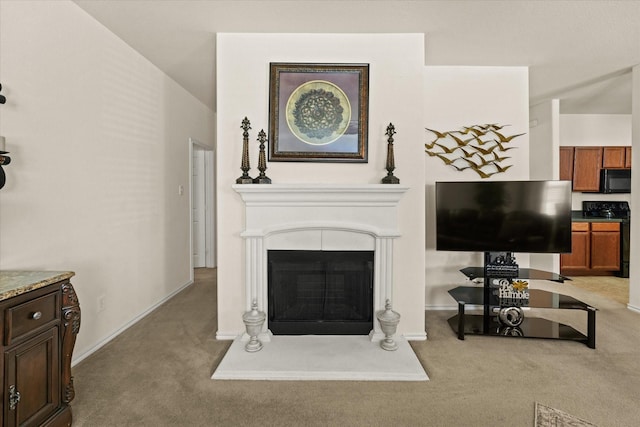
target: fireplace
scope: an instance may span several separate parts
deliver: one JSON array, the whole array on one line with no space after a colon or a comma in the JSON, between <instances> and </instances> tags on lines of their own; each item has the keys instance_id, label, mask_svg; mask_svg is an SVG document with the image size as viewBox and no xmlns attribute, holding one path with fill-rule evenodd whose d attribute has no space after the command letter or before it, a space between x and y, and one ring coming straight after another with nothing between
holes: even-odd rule
<instances>
[{"instance_id":1,"label":"fireplace","mask_svg":"<svg viewBox=\"0 0 640 427\"><path fill-rule=\"evenodd\" d=\"M374 251L305 251L273 250L268 252L268 321L271 332L275 335L368 335L373 328L373 275Z\"/></svg>"},{"instance_id":2,"label":"fireplace","mask_svg":"<svg viewBox=\"0 0 640 427\"><path fill-rule=\"evenodd\" d=\"M382 339L384 335L375 317L376 311L385 309L385 300L393 301L393 241L399 237L398 224L398 203L408 188L400 185L366 184L349 185L339 184L288 184L254 185L233 185L245 203L245 228L241 235L245 239L244 260L245 306L248 311L255 302L259 310L268 314L260 340L267 342L272 334L290 334L294 333L318 335L328 333L319 329L293 332L276 324L276 318L271 316L279 310L272 305L280 303L270 298L271 289L268 284L270 255L280 251L323 253L336 251L349 252L367 252L372 259L370 272L362 274L373 278L366 304L361 300L356 305L361 312L356 316L362 321L357 332L341 332L338 334L369 334L372 340ZM306 318L312 310L301 310L298 316L306 322L305 328L312 324L327 323L328 319ZM345 266L342 277L336 280L336 285L330 291L337 295L340 282L352 281L351 274ZM285 271L294 267L280 268L284 276L297 276ZM310 282L317 281L318 274L314 273L307 276L317 276ZM314 287L305 283L305 288ZM284 316L292 316L291 311ZM347 330L355 326L346 326Z\"/></svg>"}]
</instances>

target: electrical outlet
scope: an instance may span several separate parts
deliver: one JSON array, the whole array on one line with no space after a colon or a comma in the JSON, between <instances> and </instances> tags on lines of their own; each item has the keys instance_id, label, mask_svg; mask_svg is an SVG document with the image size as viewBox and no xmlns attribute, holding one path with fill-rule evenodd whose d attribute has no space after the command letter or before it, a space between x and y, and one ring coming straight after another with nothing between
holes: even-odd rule
<instances>
[{"instance_id":1,"label":"electrical outlet","mask_svg":"<svg viewBox=\"0 0 640 427\"><path fill-rule=\"evenodd\" d=\"M106 306L106 297L103 295L102 295L98 297L97 304L97 312L101 312L105 310Z\"/></svg>"}]
</instances>

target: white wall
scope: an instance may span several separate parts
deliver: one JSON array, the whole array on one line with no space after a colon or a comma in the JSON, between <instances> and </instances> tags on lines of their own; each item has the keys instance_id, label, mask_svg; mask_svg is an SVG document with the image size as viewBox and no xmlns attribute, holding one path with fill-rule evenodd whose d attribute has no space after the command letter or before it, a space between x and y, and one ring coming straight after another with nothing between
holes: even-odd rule
<instances>
[{"instance_id":1,"label":"white wall","mask_svg":"<svg viewBox=\"0 0 640 427\"><path fill-rule=\"evenodd\" d=\"M631 145L631 115L627 114L560 114L560 146L627 146Z\"/></svg>"},{"instance_id":2,"label":"white wall","mask_svg":"<svg viewBox=\"0 0 640 427\"><path fill-rule=\"evenodd\" d=\"M634 211L632 207L632 216L635 220L631 222L630 236L630 278L629 282L630 286L629 304L628 306L636 311L640 312L640 221L637 220L638 215L633 216ZM633 69L632 74L633 83L632 96L632 143L633 147L632 154L632 165L640 165L640 65L636 65ZM640 206L640 174L636 173L632 173L632 192L631 196L632 206Z\"/></svg>"},{"instance_id":3,"label":"white wall","mask_svg":"<svg viewBox=\"0 0 640 427\"><path fill-rule=\"evenodd\" d=\"M557 98L539 104L530 108L529 112L530 118L529 126L530 130L530 147L529 154L530 180L559 180L559 106L560 102ZM530 254L530 267L555 272L560 272L560 254Z\"/></svg>"},{"instance_id":4,"label":"white wall","mask_svg":"<svg viewBox=\"0 0 640 427\"><path fill-rule=\"evenodd\" d=\"M73 280L82 308L82 323L74 354L76 360L85 356L162 300L189 283L189 161L189 136L209 145L214 142L214 114L150 63L70 1L45 1L13 2L1 1L0 6L0 80L8 102L1 106L0 134L5 136L13 162L5 168L8 182L0 192L0 269L71 270L77 272ZM102 297L105 303L104 311L98 311L98 301ZM178 195L178 185L186 187L184 195Z\"/></svg>"},{"instance_id":5,"label":"white wall","mask_svg":"<svg viewBox=\"0 0 640 427\"><path fill-rule=\"evenodd\" d=\"M527 133L512 141L519 148L509 151L513 166L504 173L494 175L488 180L529 180L529 148L528 71L527 67L461 67L427 66L425 70L425 112L423 123L428 128L441 131L457 130L467 126L495 123L507 125L508 134ZM426 172L426 268L425 272L426 292L426 308L454 307L456 303L447 293L450 288L463 284L465 279L459 270L470 265L482 266L482 253L435 251L435 181L473 181L482 179L470 169L460 172L436 158L423 154ZM528 267L529 259L527 254L516 254L520 266ZM422 137L423 143L431 141L434 137L428 130Z\"/></svg>"},{"instance_id":6,"label":"white wall","mask_svg":"<svg viewBox=\"0 0 640 427\"><path fill-rule=\"evenodd\" d=\"M276 183L378 183L385 174L386 144L385 129L391 121L396 127L395 144L396 177L411 188L400 202L399 211L401 236L394 244L394 309L403 316L397 331L411 337L424 337L424 195L424 168L422 151L424 40L423 34L228 34L217 35L217 139L225 143L219 144L217 153L218 235L218 336L232 336L244 331L241 315L246 310L244 292L244 244L239 234L244 228L244 205L231 186L241 174L242 136L241 121L247 115L253 128L250 132L252 176L257 175L257 133L261 128L268 132L269 62L366 63L370 64L369 111L369 163L351 164L272 162L268 164L267 175Z\"/></svg>"},{"instance_id":7,"label":"white wall","mask_svg":"<svg viewBox=\"0 0 640 427\"><path fill-rule=\"evenodd\" d=\"M530 179L538 179L542 180L553 179L559 179L559 149L560 143L559 100L555 99L544 103L539 104L530 108L530 155L529 159L530 175Z\"/></svg>"}]
</instances>

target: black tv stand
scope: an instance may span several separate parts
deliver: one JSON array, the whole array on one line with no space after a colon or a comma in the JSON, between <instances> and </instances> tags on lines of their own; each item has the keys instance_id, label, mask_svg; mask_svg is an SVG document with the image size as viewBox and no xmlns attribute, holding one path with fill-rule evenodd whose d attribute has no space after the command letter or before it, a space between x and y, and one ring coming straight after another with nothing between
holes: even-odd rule
<instances>
[{"instance_id":1,"label":"black tv stand","mask_svg":"<svg viewBox=\"0 0 640 427\"><path fill-rule=\"evenodd\" d=\"M590 348L595 349L595 308L581 301L569 296L537 289L527 289L526 296L523 290L527 288L523 279L540 279L561 282L570 279L554 273L532 269L519 269L511 253L485 253L485 262L483 267L468 267L460 271L471 279L479 278L481 274L484 279L484 286L460 286L450 290L450 294L458 303L458 314L447 320L459 339L464 340L466 335L481 335L572 340L584 343ZM585 335L568 325L537 317L525 316L523 307L561 309L574 309L587 311L587 334ZM483 314L465 314L466 304L483 306ZM509 291L513 286L513 282L520 286L521 291ZM490 264L496 259L504 254L505 258L500 258L497 265Z\"/></svg>"}]
</instances>

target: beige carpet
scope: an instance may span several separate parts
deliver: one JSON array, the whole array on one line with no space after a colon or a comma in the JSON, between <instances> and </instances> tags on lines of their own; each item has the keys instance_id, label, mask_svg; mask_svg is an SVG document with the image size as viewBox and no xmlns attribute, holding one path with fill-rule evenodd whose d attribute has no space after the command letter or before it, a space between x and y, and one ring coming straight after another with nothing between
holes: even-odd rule
<instances>
[{"instance_id":1,"label":"beige carpet","mask_svg":"<svg viewBox=\"0 0 640 427\"><path fill-rule=\"evenodd\" d=\"M72 404L74 427L149 426L319 426L416 426L457 427L534 426L536 401L602 427L635 427L640 419L640 314L628 310L624 305L570 285L545 282L544 286L565 292L597 307L597 348L593 350L580 343L564 341L472 336L460 342L446 321L455 311L426 311L425 317L428 340L409 343L429 376L430 381L278 381L212 380L211 376L232 343L214 339L217 328L215 271L198 269L196 273L196 282L73 368L76 396ZM585 332L586 314L580 311L564 313L550 310L549 314Z\"/></svg>"},{"instance_id":2,"label":"beige carpet","mask_svg":"<svg viewBox=\"0 0 640 427\"><path fill-rule=\"evenodd\" d=\"M543 405L539 403L536 403L535 410L535 427L597 427L593 424L573 416L563 411Z\"/></svg>"}]
</instances>

